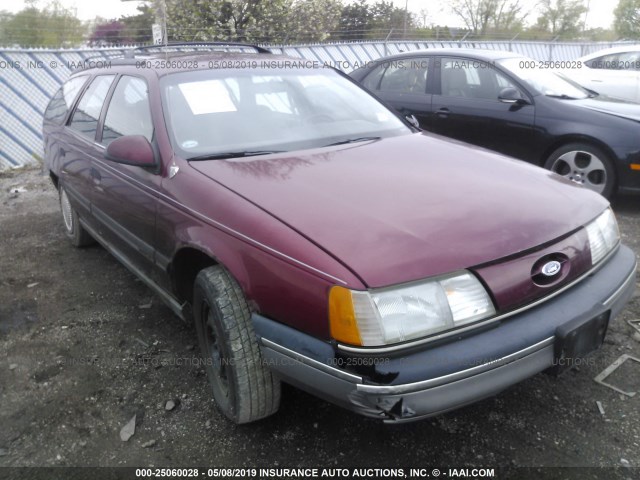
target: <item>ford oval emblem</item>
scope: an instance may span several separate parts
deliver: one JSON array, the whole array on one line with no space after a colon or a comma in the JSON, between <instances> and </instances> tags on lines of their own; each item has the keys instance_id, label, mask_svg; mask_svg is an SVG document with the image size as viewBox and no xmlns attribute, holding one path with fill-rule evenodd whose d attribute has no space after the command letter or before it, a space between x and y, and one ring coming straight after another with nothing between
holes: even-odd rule
<instances>
[{"instance_id":1,"label":"ford oval emblem","mask_svg":"<svg viewBox=\"0 0 640 480\"><path fill-rule=\"evenodd\" d=\"M551 277L555 275L560 271L561 267L561 263L557 261L550 261L542 266L541 271L542 274L548 277Z\"/></svg>"}]
</instances>

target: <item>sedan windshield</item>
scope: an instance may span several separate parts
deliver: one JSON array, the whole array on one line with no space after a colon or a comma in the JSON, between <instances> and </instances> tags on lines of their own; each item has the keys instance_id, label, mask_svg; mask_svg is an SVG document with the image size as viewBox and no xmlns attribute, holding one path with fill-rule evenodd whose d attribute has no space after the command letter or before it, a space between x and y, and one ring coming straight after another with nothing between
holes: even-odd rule
<instances>
[{"instance_id":1,"label":"sedan windshield","mask_svg":"<svg viewBox=\"0 0 640 480\"><path fill-rule=\"evenodd\" d=\"M389 110L360 88L331 69L269 70L213 70L186 72L169 75L162 79L163 105L174 148L184 158L196 160L249 156L376 140L380 138L412 133L410 129Z\"/></svg>"},{"instance_id":2,"label":"sedan windshield","mask_svg":"<svg viewBox=\"0 0 640 480\"><path fill-rule=\"evenodd\" d=\"M522 57L504 59L499 61L500 64L532 88L542 94L547 96L565 99L583 99L589 96L588 92L577 85L570 82L549 70L538 68L532 68L531 65L537 63L533 60Z\"/></svg>"}]
</instances>

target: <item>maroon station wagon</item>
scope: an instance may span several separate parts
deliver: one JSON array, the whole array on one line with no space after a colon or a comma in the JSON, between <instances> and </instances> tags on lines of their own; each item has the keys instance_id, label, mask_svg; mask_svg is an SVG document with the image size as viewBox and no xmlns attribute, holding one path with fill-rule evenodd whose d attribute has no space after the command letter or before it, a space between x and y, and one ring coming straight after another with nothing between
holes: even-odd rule
<instances>
[{"instance_id":1,"label":"maroon station wagon","mask_svg":"<svg viewBox=\"0 0 640 480\"><path fill-rule=\"evenodd\" d=\"M605 198L541 168L442 137L418 131L338 71L258 51L211 51L144 53L113 61L108 68L88 68L74 73L50 101L44 120L46 167L59 194L64 230L74 246L85 246L96 240L150 287L181 318L194 321L213 396L221 412L237 423L251 422L275 413L279 406L281 382L287 382L350 410L389 422L418 420L480 400L544 370L559 374L601 345L609 323L623 308L635 288L636 258L620 241L616 220Z\"/></svg>"}]
</instances>

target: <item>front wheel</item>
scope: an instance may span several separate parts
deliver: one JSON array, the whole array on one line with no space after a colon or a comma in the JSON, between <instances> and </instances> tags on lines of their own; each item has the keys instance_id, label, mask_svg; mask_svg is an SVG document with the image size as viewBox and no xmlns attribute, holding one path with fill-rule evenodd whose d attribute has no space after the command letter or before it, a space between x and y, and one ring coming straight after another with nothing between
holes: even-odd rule
<instances>
[{"instance_id":1,"label":"front wheel","mask_svg":"<svg viewBox=\"0 0 640 480\"><path fill-rule=\"evenodd\" d=\"M218 407L229 419L239 424L253 422L277 412L280 401L280 382L264 364L252 323L250 309L238 284L222 266L212 266L201 271L195 279L193 312L199 343L213 396Z\"/></svg>"},{"instance_id":2,"label":"front wheel","mask_svg":"<svg viewBox=\"0 0 640 480\"><path fill-rule=\"evenodd\" d=\"M553 152L545 162L544 167L574 182L582 185L608 198L613 195L616 181L614 169L608 156L601 150L588 144L578 143L572 143L559 148Z\"/></svg>"}]
</instances>

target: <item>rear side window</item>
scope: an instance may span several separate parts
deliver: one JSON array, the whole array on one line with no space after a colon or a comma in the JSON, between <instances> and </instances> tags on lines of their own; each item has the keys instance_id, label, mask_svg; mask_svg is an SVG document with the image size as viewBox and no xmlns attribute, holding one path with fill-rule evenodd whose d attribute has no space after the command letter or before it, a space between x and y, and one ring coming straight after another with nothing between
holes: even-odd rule
<instances>
[{"instance_id":1,"label":"rear side window","mask_svg":"<svg viewBox=\"0 0 640 480\"><path fill-rule=\"evenodd\" d=\"M616 70L640 70L640 52L630 51L632 52L625 52L606 55L584 62L588 67L593 69Z\"/></svg>"},{"instance_id":2,"label":"rear side window","mask_svg":"<svg viewBox=\"0 0 640 480\"><path fill-rule=\"evenodd\" d=\"M153 134L153 126L150 112L148 90L146 82L140 78L128 76L123 76L119 81L110 102L105 119L102 137L102 143L107 145L118 137L128 135L143 135L151 142Z\"/></svg>"},{"instance_id":3,"label":"rear side window","mask_svg":"<svg viewBox=\"0 0 640 480\"><path fill-rule=\"evenodd\" d=\"M371 90L377 90L383 92L412 93L425 93L426 89L429 59L427 58L407 58L407 59L385 62L376 67L362 82L365 87Z\"/></svg>"},{"instance_id":4,"label":"rear side window","mask_svg":"<svg viewBox=\"0 0 640 480\"><path fill-rule=\"evenodd\" d=\"M80 76L71 79L64 83L56 93L49 103L44 114L44 119L60 124L63 122L72 106L80 90L87 80L87 76Z\"/></svg>"},{"instance_id":5,"label":"rear side window","mask_svg":"<svg viewBox=\"0 0 640 480\"><path fill-rule=\"evenodd\" d=\"M101 111L107 94L116 75L97 76L83 95L71 119L69 126L73 129L78 131L89 138L94 139L96 133Z\"/></svg>"},{"instance_id":6,"label":"rear side window","mask_svg":"<svg viewBox=\"0 0 640 480\"><path fill-rule=\"evenodd\" d=\"M373 71L368 74L362 82L362 85L366 88L373 91L379 89L381 79L383 75L389 64L385 62L377 66Z\"/></svg>"},{"instance_id":7,"label":"rear side window","mask_svg":"<svg viewBox=\"0 0 640 480\"><path fill-rule=\"evenodd\" d=\"M404 93L417 93L415 94L425 93L426 89L429 59L424 58L411 58L407 59L402 59L401 61L389 64L381 80L379 90L382 91Z\"/></svg>"}]
</instances>

